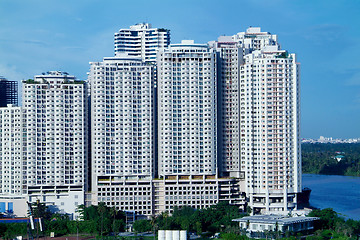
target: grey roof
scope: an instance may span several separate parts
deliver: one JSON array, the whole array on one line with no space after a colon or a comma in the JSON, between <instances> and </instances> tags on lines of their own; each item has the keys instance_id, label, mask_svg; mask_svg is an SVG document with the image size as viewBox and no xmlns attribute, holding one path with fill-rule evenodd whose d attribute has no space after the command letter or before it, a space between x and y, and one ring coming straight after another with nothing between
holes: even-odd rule
<instances>
[{"instance_id":1,"label":"grey roof","mask_svg":"<svg viewBox=\"0 0 360 240\"><path fill-rule=\"evenodd\" d=\"M279 215L255 215L253 216L248 216L241 218L237 219L233 219L232 221L239 222L245 222L249 221L251 223L266 223L270 224L278 222L276 223L280 224L285 225L302 222L307 222L312 221L320 219L316 217L307 217L303 216L297 217L290 217Z\"/></svg>"}]
</instances>

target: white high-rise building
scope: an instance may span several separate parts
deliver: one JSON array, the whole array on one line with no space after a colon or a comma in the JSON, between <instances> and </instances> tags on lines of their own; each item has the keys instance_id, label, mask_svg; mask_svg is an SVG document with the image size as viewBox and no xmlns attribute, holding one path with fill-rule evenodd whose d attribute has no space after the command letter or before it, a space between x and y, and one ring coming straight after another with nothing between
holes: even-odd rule
<instances>
[{"instance_id":1,"label":"white high-rise building","mask_svg":"<svg viewBox=\"0 0 360 240\"><path fill-rule=\"evenodd\" d=\"M286 213L296 208L296 194L301 192L301 157L299 136L300 114L300 86L299 65L296 61L295 54L288 54L285 50L280 50L278 45L273 45L254 51L244 57L245 62L240 68L240 110L241 119L240 123L241 135L241 162L242 169L245 173L245 191L249 200L249 204L253 209L254 213L261 212L270 213L275 212Z\"/></svg>"},{"instance_id":2,"label":"white high-rise building","mask_svg":"<svg viewBox=\"0 0 360 240\"><path fill-rule=\"evenodd\" d=\"M249 200L248 205L253 209L254 213L287 213L292 210L296 209L296 194L301 192L301 163L299 135L300 98L299 93L299 67L294 54L289 54L281 49L276 36L266 32L261 32L260 28L250 28L246 31L233 36L222 36L215 42L209 42L210 46L218 52L219 106L219 154L221 175L239 178L241 190Z\"/></svg>"},{"instance_id":3,"label":"white high-rise building","mask_svg":"<svg viewBox=\"0 0 360 240\"><path fill-rule=\"evenodd\" d=\"M206 45L196 44L190 40L183 40L181 44L173 44L167 49L161 50L158 54L158 157L158 176L175 175L217 174L217 150L216 146L217 136L216 121L217 117L216 80L216 57L215 52Z\"/></svg>"},{"instance_id":4,"label":"white high-rise building","mask_svg":"<svg viewBox=\"0 0 360 240\"><path fill-rule=\"evenodd\" d=\"M11 216L23 217L27 215L27 208L26 201L27 199L26 190L23 185L26 180L26 165L23 164L23 144L22 140L23 136L22 111L22 108L8 103L7 107L1 107L0 110L0 213Z\"/></svg>"},{"instance_id":5,"label":"white high-rise building","mask_svg":"<svg viewBox=\"0 0 360 240\"><path fill-rule=\"evenodd\" d=\"M148 25L138 25L125 34L121 29L117 40L126 42L127 47L117 46L116 56L97 63L92 63L89 78L91 84L92 106L92 204L104 202L109 206L147 216L165 211L171 211L173 207L187 205L199 208L204 208L223 200L239 206L243 209L247 206L251 207L254 213L288 213L297 208L295 195L301 191L301 170L299 138L299 68L294 55L280 49L276 36L256 28L249 28L246 32L231 36L224 36L209 45L196 44L188 40L181 43L159 48L157 55L157 70L143 62L153 63L133 47L131 41L137 41L139 34L135 29L148 29ZM156 94L151 83L157 76L158 85ZM150 129L151 136L147 134L139 129ZM154 141L157 133L157 148Z\"/></svg>"},{"instance_id":6,"label":"white high-rise building","mask_svg":"<svg viewBox=\"0 0 360 240\"><path fill-rule=\"evenodd\" d=\"M22 151L22 112L21 108L10 104L6 107L0 108L0 195L22 195L23 193L22 184L23 186L23 174Z\"/></svg>"},{"instance_id":7,"label":"white high-rise building","mask_svg":"<svg viewBox=\"0 0 360 240\"><path fill-rule=\"evenodd\" d=\"M156 55L158 50L162 48L166 48L170 43L170 31L166 29L162 28L152 28L151 24L147 23L140 23L129 27L131 29L121 29L116 33L114 34L115 42L115 56L122 53L126 53L137 58L141 58L144 62L151 63L156 63Z\"/></svg>"},{"instance_id":8,"label":"white high-rise building","mask_svg":"<svg viewBox=\"0 0 360 240\"><path fill-rule=\"evenodd\" d=\"M209 42L209 45L217 51L218 84L218 139L219 162L218 166L220 176L242 178L245 176L241 171L240 150L240 114L239 110L240 92L240 83L239 72L240 66L243 62L243 49L239 47L239 44L233 40L231 36L220 36L217 41Z\"/></svg>"},{"instance_id":9,"label":"white high-rise building","mask_svg":"<svg viewBox=\"0 0 360 240\"><path fill-rule=\"evenodd\" d=\"M241 168L240 134L240 92L244 91L240 86L240 66L244 61L244 55L248 54L257 49L272 45L278 45L277 40L277 36L266 32L261 32L260 27L250 27L245 31L232 36L220 36L217 41L208 42L210 46L218 52L218 60L217 64L218 70L218 115L219 145L218 143L219 155L219 173L223 176L227 176L240 178L244 178L244 172Z\"/></svg>"},{"instance_id":10,"label":"white high-rise building","mask_svg":"<svg viewBox=\"0 0 360 240\"><path fill-rule=\"evenodd\" d=\"M140 59L126 55L119 55L116 57L104 58L103 62L92 62L89 75L89 81L91 84L91 94L92 112L91 116L92 140L92 183L93 205L101 201L110 202L107 198L101 198L103 193L108 194L107 189L103 192L101 185L103 181L110 179L123 182L127 179L147 179L149 185L151 180L155 173L154 130L155 119L154 104L154 91L152 83L154 76L154 66L145 63ZM125 202L129 204L129 199L126 200L118 198L111 202L123 210L133 210L120 205ZM146 214L148 210L144 210Z\"/></svg>"},{"instance_id":11,"label":"white high-rise building","mask_svg":"<svg viewBox=\"0 0 360 240\"><path fill-rule=\"evenodd\" d=\"M85 82L76 80L74 76L71 76L66 73L57 71L52 71L45 74L35 76L34 80L28 80L23 82L23 107L24 115L23 122L24 126L23 149L24 173L26 172L26 180L24 183L30 202L34 202L38 200L56 208L62 212L75 214L77 206L84 203L84 192L87 188L88 152L88 134L87 115L88 111L87 98L87 88Z\"/></svg>"}]
</instances>

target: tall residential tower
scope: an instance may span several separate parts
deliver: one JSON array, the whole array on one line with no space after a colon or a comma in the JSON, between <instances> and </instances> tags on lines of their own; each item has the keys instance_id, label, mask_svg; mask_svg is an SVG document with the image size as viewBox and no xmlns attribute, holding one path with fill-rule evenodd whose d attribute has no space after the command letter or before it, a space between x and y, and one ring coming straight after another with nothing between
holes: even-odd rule
<instances>
[{"instance_id":1,"label":"tall residential tower","mask_svg":"<svg viewBox=\"0 0 360 240\"><path fill-rule=\"evenodd\" d=\"M216 95L216 58L215 52L206 45L196 44L192 41L188 40L183 40L181 44L173 44L167 49L160 51L158 55L158 147L159 154L158 165L159 176L172 175L176 175L217 174L217 150L216 146L217 136L217 115L216 108L217 104Z\"/></svg>"},{"instance_id":2,"label":"tall residential tower","mask_svg":"<svg viewBox=\"0 0 360 240\"><path fill-rule=\"evenodd\" d=\"M76 206L84 203L84 191L87 190L88 147L87 102L87 86L85 82L76 80L74 76L71 76L66 73L57 71L51 71L46 74L35 76L34 80L28 80L23 82L23 122L24 126L23 133L23 154L24 172L26 175L26 180L24 186L31 202L38 200L49 205L56 205L60 211L75 214Z\"/></svg>"},{"instance_id":3,"label":"tall residential tower","mask_svg":"<svg viewBox=\"0 0 360 240\"><path fill-rule=\"evenodd\" d=\"M299 65L296 61L295 54L289 54L284 50L280 50L278 45L264 47L245 56L245 62L240 69L240 86L242 90L240 97L240 116L242 169L245 173L246 194L249 199L249 204L255 212L288 212L296 208L296 194L301 192L301 158L299 134L300 122L300 82Z\"/></svg>"},{"instance_id":4,"label":"tall residential tower","mask_svg":"<svg viewBox=\"0 0 360 240\"><path fill-rule=\"evenodd\" d=\"M0 213L7 215L24 216L26 215L26 199L27 201L26 190L23 186L25 180L26 170L23 163L23 144L22 139L23 135L22 112L21 107L15 106L9 103L7 107L0 107Z\"/></svg>"},{"instance_id":5,"label":"tall residential tower","mask_svg":"<svg viewBox=\"0 0 360 240\"><path fill-rule=\"evenodd\" d=\"M116 57L104 58L103 62L92 62L89 75L89 81L91 85L91 100L92 112L91 117L92 139L91 143L92 163L92 203L96 204L102 201L111 206L115 206L123 210L135 210L140 214L152 215L152 204L147 193L151 194L150 183L155 174L154 127L154 91L153 87L154 69L152 65L144 63L141 59L123 54ZM137 179L135 186L126 186L126 180ZM138 189L138 180L145 180L144 184ZM144 194L144 198L132 195ZM109 186L103 187L108 182L113 182Z\"/></svg>"},{"instance_id":6,"label":"tall residential tower","mask_svg":"<svg viewBox=\"0 0 360 240\"><path fill-rule=\"evenodd\" d=\"M233 36L221 36L217 42L210 42L210 44L218 53L219 99L219 155L222 174L239 178L242 187L240 191L245 192L248 203L255 213L287 213L297 208L296 201L296 196L301 190L301 163L299 135L300 98L299 89L299 65L296 61L295 54L288 54L286 50L281 50L276 36L266 32L261 32L260 28L250 28L246 31Z\"/></svg>"}]
</instances>

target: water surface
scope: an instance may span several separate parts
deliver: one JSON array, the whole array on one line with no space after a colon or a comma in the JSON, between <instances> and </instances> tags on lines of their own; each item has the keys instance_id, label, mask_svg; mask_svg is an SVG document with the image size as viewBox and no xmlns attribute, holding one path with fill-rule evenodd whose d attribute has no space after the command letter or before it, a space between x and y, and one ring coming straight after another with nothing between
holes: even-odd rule
<instances>
[{"instance_id":1,"label":"water surface","mask_svg":"<svg viewBox=\"0 0 360 240\"><path fill-rule=\"evenodd\" d=\"M307 174L303 174L302 178L303 182L302 183L303 187L308 187L312 190L310 198L310 205L321 209L326 208L333 208L337 212L348 218L351 218L355 220L360 220L360 177L339 176L335 175L327 175Z\"/></svg>"}]
</instances>

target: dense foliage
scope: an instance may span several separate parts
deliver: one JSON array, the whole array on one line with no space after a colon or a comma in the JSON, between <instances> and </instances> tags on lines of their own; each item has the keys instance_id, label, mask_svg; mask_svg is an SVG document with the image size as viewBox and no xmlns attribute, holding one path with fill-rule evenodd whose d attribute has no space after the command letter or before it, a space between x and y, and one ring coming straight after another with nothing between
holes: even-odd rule
<instances>
[{"instance_id":1,"label":"dense foliage","mask_svg":"<svg viewBox=\"0 0 360 240\"><path fill-rule=\"evenodd\" d=\"M311 240L330 239L358 239L360 232L360 221L356 221L351 219L346 220L338 215L333 209L329 208L321 210L316 209L311 212L308 216L315 217L319 217L321 220L317 221L315 227L317 230L313 236L306 238Z\"/></svg>"},{"instance_id":2,"label":"dense foliage","mask_svg":"<svg viewBox=\"0 0 360 240\"><path fill-rule=\"evenodd\" d=\"M150 220L139 220L135 222L133 226L135 231L141 232L160 229L167 230L186 230L189 232L194 232L198 233L207 232L211 234L222 231L230 233L239 231L238 224L232 221L232 219L239 218L245 215L245 214L239 212L238 207L230 205L225 202L221 202L216 205L210 207L206 209L194 209L187 206L180 208L175 207L172 215L171 216L166 212L154 217Z\"/></svg>"},{"instance_id":3,"label":"dense foliage","mask_svg":"<svg viewBox=\"0 0 360 240\"><path fill-rule=\"evenodd\" d=\"M306 143L302 145L302 167L303 173L324 174L335 175L360 176L360 144L354 144L356 143L348 144L312 144ZM346 157L339 162L334 158L338 153L336 152L340 152Z\"/></svg>"},{"instance_id":4,"label":"dense foliage","mask_svg":"<svg viewBox=\"0 0 360 240\"><path fill-rule=\"evenodd\" d=\"M156 231L160 229L165 229L172 230L179 229L184 229L190 232L194 232L198 233L207 232L210 234L221 231L230 234L224 235L232 239L235 233L239 234L239 229L236 223L231 220L246 215L240 213L238 207L230 205L225 202L221 202L207 209L194 209L190 207L175 208L172 214L165 212L157 216L152 217L151 220L138 220L134 222L133 227L136 232ZM118 211L114 208L110 208L101 203L97 206L84 207L82 204L78 209L81 221L70 221L67 215L57 214L59 213L52 214L46 206L42 203L34 203L32 207L32 213L35 218L41 217L43 220L44 231L39 235L45 235L49 236L51 231L57 236L69 234L84 233L104 236L110 233L117 233L125 230L125 216L122 211ZM0 224L0 237L10 239L20 235L27 236L27 223L14 223L12 224Z\"/></svg>"},{"instance_id":5,"label":"dense foliage","mask_svg":"<svg viewBox=\"0 0 360 240\"><path fill-rule=\"evenodd\" d=\"M82 234L107 235L111 232L121 232L125 230L125 216L122 211L118 211L114 208L110 208L101 203L97 206L84 207L82 204L78 209L82 220L80 221L70 221L68 216L58 213L52 214L44 203L34 203L32 206L32 213L35 218L41 217L43 225L43 232L36 230L33 231L33 237L38 232L40 236L44 235L49 236L50 232L54 232L55 236L60 236L68 234ZM18 236L27 236L28 232L28 227L26 223L13 223L1 224L0 222L0 238L12 239ZM39 227L36 223L36 227L39 228Z\"/></svg>"},{"instance_id":6,"label":"dense foliage","mask_svg":"<svg viewBox=\"0 0 360 240\"><path fill-rule=\"evenodd\" d=\"M156 231L160 229L169 230L186 230L193 233L202 234L203 238L208 238L217 232L221 232L220 239L227 240L245 240L249 239L240 232L238 224L232 221L232 219L239 218L247 214L241 213L236 206L232 206L225 202L221 202L207 209L194 209L190 207L175 208L172 214L165 212L148 220L144 219L135 221L133 225L135 232L145 232ZM106 207L104 203L101 203L97 206L92 206L88 207L80 206L78 210L81 217L80 221L70 221L67 215L55 214L51 214L46 206L42 203L35 203L33 206L33 215L36 217L43 217L44 231L40 236L44 235L49 236L50 232L54 232L58 236L70 234L91 234L100 236L104 236L125 230L125 217L124 213L113 208ZM311 240L330 239L356 239L360 234L360 221L351 220L351 219L346 220L331 209L325 209L321 210L315 209L308 216L317 217L321 219L315 223L316 232L311 236L305 238ZM6 224L0 223L0 238L7 239L12 239L19 235L26 236L28 227L26 223L16 223ZM299 235L283 238L286 239L301 239Z\"/></svg>"}]
</instances>

